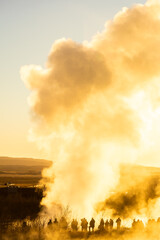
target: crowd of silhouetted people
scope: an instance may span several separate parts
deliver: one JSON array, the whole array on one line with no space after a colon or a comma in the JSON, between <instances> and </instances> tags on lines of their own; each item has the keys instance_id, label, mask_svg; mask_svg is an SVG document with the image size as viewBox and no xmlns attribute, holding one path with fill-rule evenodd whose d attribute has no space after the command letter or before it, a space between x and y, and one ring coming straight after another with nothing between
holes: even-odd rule
<instances>
[{"instance_id":1,"label":"crowd of silhouetted people","mask_svg":"<svg viewBox=\"0 0 160 240\"><path fill-rule=\"evenodd\" d=\"M132 225L132 229L138 229L143 230L144 228L151 229L160 228L160 216L157 220L157 221L154 219L149 219L145 225L144 225L143 221L138 219L138 220L133 219Z\"/></svg>"},{"instance_id":2,"label":"crowd of silhouetted people","mask_svg":"<svg viewBox=\"0 0 160 240\"><path fill-rule=\"evenodd\" d=\"M93 218L88 222L86 218L83 218L81 219L80 228L82 232L85 231L94 232L95 228L95 219ZM101 231L112 231L114 223L113 219L108 220L108 218L105 222L103 218L101 218L101 219L98 226L98 230ZM49 226L51 225L57 227L67 230L69 225L65 217L63 217L58 221L56 217L53 222L52 219L49 220L48 225ZM73 219L71 222L70 227L72 231L78 231L79 228L77 219ZM117 230L120 230L121 224L121 219L119 218L117 218L116 222Z\"/></svg>"},{"instance_id":3,"label":"crowd of silhouetted people","mask_svg":"<svg viewBox=\"0 0 160 240\"><path fill-rule=\"evenodd\" d=\"M65 230L69 229L74 232L78 231L79 230L83 232L94 232L95 230L95 224L96 222L94 218L93 218L88 222L86 218L82 218L79 224L77 219L73 219L70 224L67 221L65 217L63 217L58 221L56 217L53 222L51 218L50 221L49 219L48 226L50 225L56 228L64 229ZM104 220L102 217L101 219L97 226L99 227L96 230L100 232L112 232L113 228L113 226L115 230L120 231L122 227L121 226L122 219L119 217L115 220L111 219ZM160 218L158 218L157 221L154 219L149 219L145 226L143 222L144 221L138 220L133 219L131 229L135 230L136 229L142 230L146 228L153 229L153 227L160 227Z\"/></svg>"},{"instance_id":4,"label":"crowd of silhouetted people","mask_svg":"<svg viewBox=\"0 0 160 240\"><path fill-rule=\"evenodd\" d=\"M95 221L93 217L89 222L88 222L86 218L82 218L81 221L80 225L81 231L85 231L94 232L95 228ZM98 230L101 231L112 231L114 223L113 219L108 220L108 218L105 222L103 218L102 217L98 226ZM63 217L58 221L56 217L53 222L52 222L51 218L50 221L49 219L48 226L50 225L64 229L68 229L69 223L68 225L67 221L65 217ZM77 219L73 219L71 222L70 226L72 231L78 231L79 228ZM121 219L119 218L117 218L116 222L117 230L120 230L121 224Z\"/></svg>"}]
</instances>

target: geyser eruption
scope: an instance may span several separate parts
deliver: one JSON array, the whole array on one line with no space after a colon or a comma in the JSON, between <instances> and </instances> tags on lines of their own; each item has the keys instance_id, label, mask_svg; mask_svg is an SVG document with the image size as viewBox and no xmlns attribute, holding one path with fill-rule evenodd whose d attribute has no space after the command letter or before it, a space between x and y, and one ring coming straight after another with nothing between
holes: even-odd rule
<instances>
[{"instance_id":1,"label":"geyser eruption","mask_svg":"<svg viewBox=\"0 0 160 240\"><path fill-rule=\"evenodd\" d=\"M80 44L64 39L56 41L53 45L44 69L34 65L21 67L21 77L32 93L29 100L33 122L33 126L30 130L30 138L47 151L49 157L53 159L53 166L43 172L44 180L47 188L45 197L42 202L47 208L50 215L56 215L64 206L70 206L73 217L90 217L96 214L95 205L110 197L112 191L116 189L120 176L119 167L121 163L130 163L159 166L160 130L160 65L160 1L149 1L144 5L136 5L129 9L125 8L115 16L113 20L106 23L105 29L102 33L95 36L91 42ZM129 185L126 178L124 190ZM157 198L152 207L156 206Z\"/></svg>"}]
</instances>

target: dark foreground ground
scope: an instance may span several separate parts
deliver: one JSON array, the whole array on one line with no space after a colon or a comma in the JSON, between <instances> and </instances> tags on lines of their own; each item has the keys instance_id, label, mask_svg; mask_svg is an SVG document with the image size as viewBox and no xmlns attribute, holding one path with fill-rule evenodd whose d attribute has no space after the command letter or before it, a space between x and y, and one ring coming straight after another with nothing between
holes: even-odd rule
<instances>
[{"instance_id":1,"label":"dark foreground ground","mask_svg":"<svg viewBox=\"0 0 160 240\"><path fill-rule=\"evenodd\" d=\"M0 188L0 226L3 222L7 222L20 221L25 219L28 218L32 220L36 219L41 209L40 202L43 196L43 192L42 189L36 188L37 187L26 188L11 186L7 187Z\"/></svg>"}]
</instances>

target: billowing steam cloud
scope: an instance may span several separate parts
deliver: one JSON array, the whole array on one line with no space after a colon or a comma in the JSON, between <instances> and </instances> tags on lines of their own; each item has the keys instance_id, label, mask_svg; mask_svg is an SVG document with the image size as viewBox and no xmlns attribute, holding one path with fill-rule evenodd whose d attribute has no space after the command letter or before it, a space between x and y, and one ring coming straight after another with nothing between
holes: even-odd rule
<instances>
[{"instance_id":1,"label":"billowing steam cloud","mask_svg":"<svg viewBox=\"0 0 160 240\"><path fill-rule=\"evenodd\" d=\"M107 199L103 202L98 203L96 207L97 212L105 212L109 210L110 216L117 217L119 216L125 219L145 216L145 218L159 218L159 211L156 216L154 210L156 202L158 203L160 196L160 173L159 168L153 168L140 166L124 165L120 166L120 179L118 185L115 190ZM127 180L127 185L126 183Z\"/></svg>"},{"instance_id":2,"label":"billowing steam cloud","mask_svg":"<svg viewBox=\"0 0 160 240\"><path fill-rule=\"evenodd\" d=\"M29 101L34 125L30 131L30 137L42 147L46 149L49 155L53 160L53 167L43 172L47 188L46 195L42 202L47 208L49 213L53 215L63 207L69 205L74 216L78 217L94 215L95 204L110 197L111 193L118 185L119 177L119 163L132 163L150 165L159 165L159 157L158 150L160 146L160 127L159 123L160 115L160 7L159 1L149 1L144 5L137 5L129 9L125 8L115 16L113 20L106 23L104 32L95 36L90 43L77 44L71 40L62 39L54 43L48 58L45 69L34 65L21 67L21 76L26 85L32 92ZM106 207L111 203L106 201Z\"/></svg>"}]
</instances>

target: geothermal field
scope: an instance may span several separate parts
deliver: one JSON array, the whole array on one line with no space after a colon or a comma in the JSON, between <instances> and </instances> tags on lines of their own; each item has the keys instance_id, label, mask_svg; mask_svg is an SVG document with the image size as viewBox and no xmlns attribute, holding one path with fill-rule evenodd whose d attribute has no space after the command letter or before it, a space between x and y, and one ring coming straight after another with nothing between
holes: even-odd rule
<instances>
[{"instance_id":1,"label":"geothermal field","mask_svg":"<svg viewBox=\"0 0 160 240\"><path fill-rule=\"evenodd\" d=\"M14 165L11 158L2 158L0 160L2 165L4 161L13 164L7 166L9 174L5 171L0 176L1 185L0 192L0 239L35 239L39 240L64 239L146 239L159 239L160 223L160 217L156 218L150 218L149 212L153 211L153 206L158 200L160 196L157 191L160 179L160 168L139 166L137 165L122 165L120 168L120 176L119 183L116 187L103 202L99 202L95 207L95 217L89 218L84 217L80 218L73 218L73 213L70 206L65 207L59 206L59 211L52 211L49 216L45 205L40 204L44 198L46 189L44 185L40 184L39 178L28 174L27 169L32 169L31 164L38 169L38 164L43 169L49 166L52 162L43 160L24 159L23 162L27 161L27 166L23 166L21 159L14 159L16 164L21 163L21 165ZM12 182L4 183L7 177L11 180L11 169L14 176L13 169L23 169L23 173L16 171L16 177L12 177ZM1 165L6 169L6 166ZM128 182L126 185L126 178ZM159 212L156 213L158 217ZM104 181L108 179L106 177ZM141 177L143 173L143 178Z\"/></svg>"},{"instance_id":2,"label":"geothermal field","mask_svg":"<svg viewBox=\"0 0 160 240\"><path fill-rule=\"evenodd\" d=\"M83 239L156 240L160 239L160 87L160 0L154 0L142 1L138 3L131 0L130 6L118 8L121 0L108 4L104 1L89 1L76 3L72 0L65 1L35 1L32 5L30 0L26 4L24 0L20 3L16 0L14 4L2 1L1 5L4 12L1 17L7 16L9 26L5 25L7 30L11 23L14 15L12 32L19 31L18 38L13 39L13 43L23 38L24 33L26 41L21 40L14 55L13 67L18 70L22 92L11 85L8 91L14 90L14 96L10 100L14 102L19 91L21 92L16 104L11 104L4 110L12 112L12 116L2 121L6 127L6 137L1 142L1 156L15 156L11 157L0 157L0 240L56 240ZM84 32L84 39L80 40L79 36L80 30L79 25L83 18L88 19L90 15L91 26L87 28L87 23L83 22ZM98 30L88 39L87 35L91 30L105 16L104 27ZM49 44L50 48L48 56L44 44ZM66 33L68 25L74 28ZM34 41L34 49L28 50ZM41 61L43 53L47 60ZM14 65L18 59L22 59L19 64ZM111 18L109 12L115 9ZM56 21L56 16L60 16L60 21ZM71 35L76 32L77 38ZM19 116L16 109L19 105ZM0 133L3 137L4 128ZM63 35L59 32L63 28ZM28 136L28 141L23 139ZM23 51L17 50L22 47ZM25 111L22 107L26 105ZM22 96L25 102L21 101ZM10 140L11 135L15 136ZM29 115L30 120L26 120Z\"/></svg>"}]
</instances>

